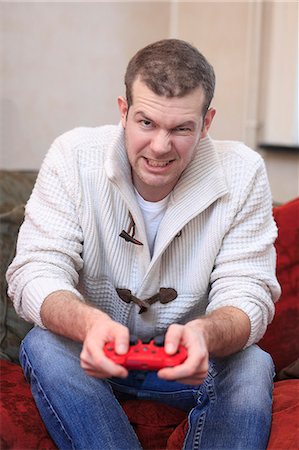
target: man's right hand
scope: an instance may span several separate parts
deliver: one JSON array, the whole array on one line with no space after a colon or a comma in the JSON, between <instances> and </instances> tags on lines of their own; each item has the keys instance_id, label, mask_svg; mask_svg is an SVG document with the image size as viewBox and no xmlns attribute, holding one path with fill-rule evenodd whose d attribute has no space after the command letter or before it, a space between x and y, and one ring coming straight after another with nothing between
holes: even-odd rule
<instances>
[{"instance_id":1,"label":"man's right hand","mask_svg":"<svg viewBox=\"0 0 299 450\"><path fill-rule=\"evenodd\" d=\"M114 341L117 353L122 354L126 354L129 348L129 332L128 328L113 320L105 313L96 308L81 301L72 293L68 291L56 291L49 295L44 301L41 308L41 317L44 325L52 332L83 343L83 348L81 354L81 366L87 374L98 378L117 377L124 378L128 376L128 371L123 367L115 363L105 356L103 349L106 342Z\"/></svg>"},{"instance_id":2,"label":"man's right hand","mask_svg":"<svg viewBox=\"0 0 299 450\"><path fill-rule=\"evenodd\" d=\"M95 321L88 330L83 344L83 348L80 356L81 358L81 366L88 375L99 378L116 377L124 378L128 376L128 371L123 367L115 363L110 359L106 357L103 350L104 346L107 342L115 342L115 348L117 353L121 355L127 353L129 346L129 332L128 328L110 319L109 316L104 315Z\"/></svg>"}]
</instances>

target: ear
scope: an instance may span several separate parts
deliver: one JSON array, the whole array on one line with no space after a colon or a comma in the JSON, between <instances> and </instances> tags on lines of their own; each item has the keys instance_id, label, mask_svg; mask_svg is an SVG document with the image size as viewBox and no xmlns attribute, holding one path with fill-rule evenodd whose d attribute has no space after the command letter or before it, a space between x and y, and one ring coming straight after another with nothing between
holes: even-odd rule
<instances>
[{"instance_id":1,"label":"ear","mask_svg":"<svg viewBox=\"0 0 299 450\"><path fill-rule=\"evenodd\" d=\"M206 136L214 118L216 111L214 108L210 108L207 112L205 116L201 134L201 138L202 138Z\"/></svg>"},{"instance_id":2,"label":"ear","mask_svg":"<svg viewBox=\"0 0 299 450\"><path fill-rule=\"evenodd\" d=\"M121 120L123 127L124 129L126 125L127 114L128 112L128 107L127 100L123 97L119 96L121 97L118 97L118 104L120 115Z\"/></svg>"}]
</instances>

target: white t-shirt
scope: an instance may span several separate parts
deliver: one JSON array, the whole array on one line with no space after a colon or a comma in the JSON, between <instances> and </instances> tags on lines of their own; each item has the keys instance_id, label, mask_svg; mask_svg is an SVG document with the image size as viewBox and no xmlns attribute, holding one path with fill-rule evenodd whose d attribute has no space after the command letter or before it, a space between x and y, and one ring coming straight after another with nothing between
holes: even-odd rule
<instances>
[{"instance_id":1,"label":"white t-shirt","mask_svg":"<svg viewBox=\"0 0 299 450\"><path fill-rule=\"evenodd\" d=\"M143 214L148 242L151 256L153 253L155 240L158 229L161 221L163 217L166 210L169 198L169 195L161 200L156 202L152 202L144 200L141 196L135 188L136 197L140 207Z\"/></svg>"}]
</instances>

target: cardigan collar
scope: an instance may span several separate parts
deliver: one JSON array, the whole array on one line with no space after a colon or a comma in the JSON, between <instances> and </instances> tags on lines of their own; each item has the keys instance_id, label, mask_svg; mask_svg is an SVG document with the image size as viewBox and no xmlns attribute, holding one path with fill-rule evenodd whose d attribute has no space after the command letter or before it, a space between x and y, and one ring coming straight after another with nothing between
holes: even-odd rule
<instances>
[{"instance_id":1,"label":"cardigan collar","mask_svg":"<svg viewBox=\"0 0 299 450\"><path fill-rule=\"evenodd\" d=\"M157 253L160 254L173 238L187 223L217 200L228 192L224 171L220 162L216 149L214 141L208 136L200 141L195 157L182 174L177 184L171 194L167 210L164 217L161 222L155 245L154 260ZM143 231L140 235L140 240L146 239L144 230L142 214L136 200L131 175L131 168L127 156L125 147L124 132L121 124L119 124L115 138L108 149L105 161L105 169L108 177L118 188L120 193L123 197L133 217L136 224L136 229L141 233L140 226Z\"/></svg>"}]
</instances>

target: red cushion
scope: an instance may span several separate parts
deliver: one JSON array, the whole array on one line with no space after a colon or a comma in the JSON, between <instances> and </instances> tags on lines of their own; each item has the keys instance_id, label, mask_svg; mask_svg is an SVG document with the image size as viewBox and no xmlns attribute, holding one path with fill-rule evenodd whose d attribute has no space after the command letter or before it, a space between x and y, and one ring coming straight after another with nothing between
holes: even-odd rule
<instances>
[{"instance_id":1,"label":"red cushion","mask_svg":"<svg viewBox=\"0 0 299 450\"><path fill-rule=\"evenodd\" d=\"M25 380L20 366L0 360L1 381L0 388L1 441L1 449L38 449L53 450L57 448L46 431L32 398L29 386ZM123 403L123 407L136 431L144 449L155 449L180 450L182 446L188 425L185 412L167 406L144 400L132 400ZM295 449L298 441L299 394L299 380L287 380L275 383L273 411L273 421L268 450L281 449Z\"/></svg>"},{"instance_id":2,"label":"red cushion","mask_svg":"<svg viewBox=\"0 0 299 450\"><path fill-rule=\"evenodd\" d=\"M299 379L288 380L276 382L273 395L273 403L272 426L270 437L268 445L268 450L278 450L276 449L291 450L298 449L299 437Z\"/></svg>"},{"instance_id":3,"label":"red cushion","mask_svg":"<svg viewBox=\"0 0 299 450\"><path fill-rule=\"evenodd\" d=\"M15 364L0 360L0 372L1 376L0 391L1 440L1 448L6 449L13 449L18 450L20 449L53 450L57 448L49 436L33 400L29 386L24 377L21 367Z\"/></svg>"},{"instance_id":4,"label":"red cushion","mask_svg":"<svg viewBox=\"0 0 299 450\"><path fill-rule=\"evenodd\" d=\"M298 296L299 282L299 198L297 198L281 206L273 208L273 213L278 229L278 237L275 244L277 252L277 275L282 287L282 295L290 293L297 294Z\"/></svg>"},{"instance_id":5,"label":"red cushion","mask_svg":"<svg viewBox=\"0 0 299 450\"><path fill-rule=\"evenodd\" d=\"M278 227L278 237L275 244L277 253L277 277L282 289L282 294L280 299L276 305L276 312L273 322L270 324L264 337L258 344L264 349L271 354L275 364L277 372L292 363L299 356L299 247L299 198L273 209L274 217Z\"/></svg>"},{"instance_id":6,"label":"red cushion","mask_svg":"<svg viewBox=\"0 0 299 450\"><path fill-rule=\"evenodd\" d=\"M131 400L123 403L122 406L137 434L141 444L145 450L156 449L162 449L166 448L168 439L176 429L187 416L188 415L184 412L166 405L147 400Z\"/></svg>"}]
</instances>

